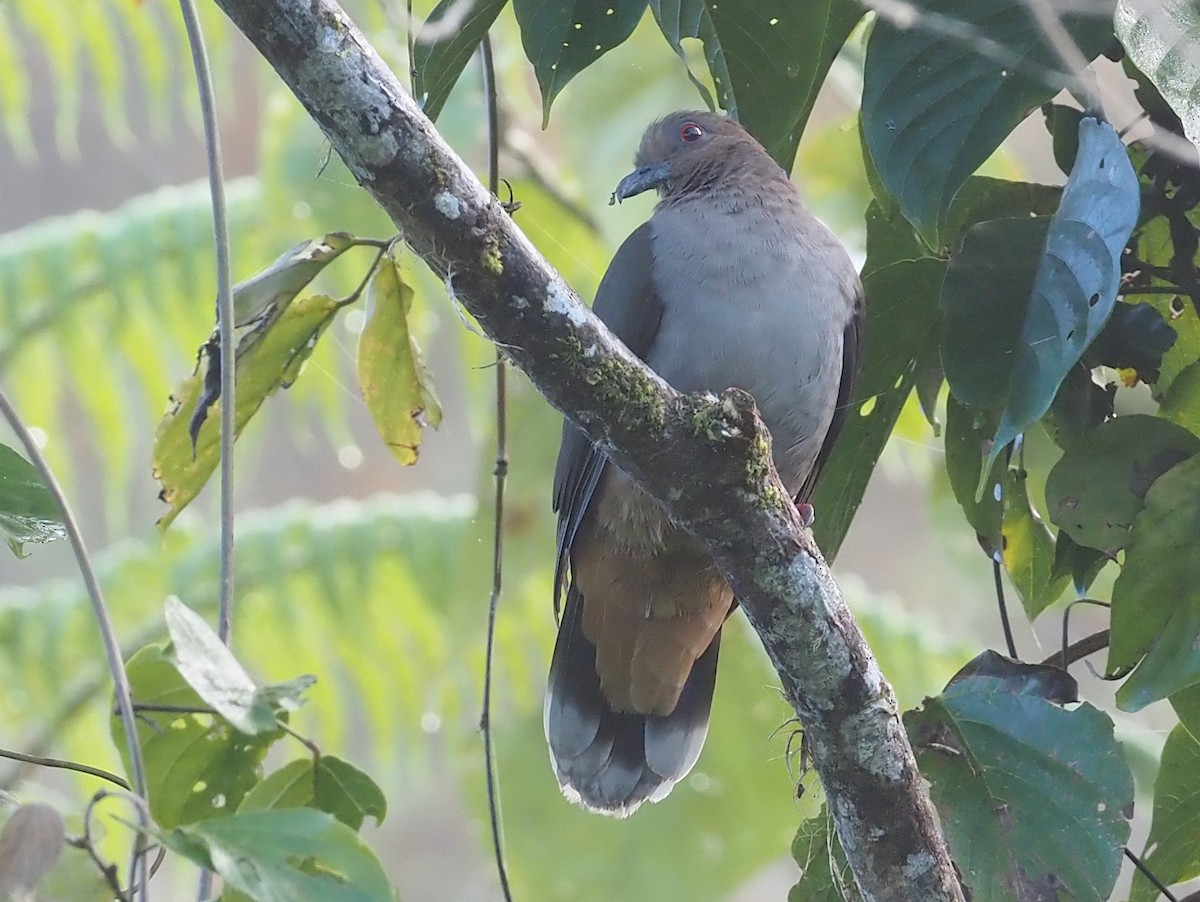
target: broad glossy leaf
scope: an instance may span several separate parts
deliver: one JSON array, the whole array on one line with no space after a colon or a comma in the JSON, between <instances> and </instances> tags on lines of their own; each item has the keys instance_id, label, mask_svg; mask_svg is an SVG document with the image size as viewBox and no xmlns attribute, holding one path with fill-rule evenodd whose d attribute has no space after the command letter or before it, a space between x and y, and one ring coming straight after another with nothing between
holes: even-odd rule
<instances>
[{"instance_id":1,"label":"broad glossy leaf","mask_svg":"<svg viewBox=\"0 0 1200 902\"><path fill-rule=\"evenodd\" d=\"M1051 522L1066 532L1079 544L1112 554L1128 544L1135 518L1145 504L1146 494L1157 479L1177 464L1200 451L1200 439L1185 429L1158 417L1146 415L1131 415L1116 418L1101 424L1067 451L1050 472L1046 486L1047 511Z\"/></svg>"},{"instance_id":2,"label":"broad glossy leaf","mask_svg":"<svg viewBox=\"0 0 1200 902\"><path fill-rule=\"evenodd\" d=\"M426 116L435 121L471 56L506 4L509 0L441 0L416 34L413 65L415 70L416 97Z\"/></svg>"},{"instance_id":3,"label":"broad glossy leaf","mask_svg":"<svg viewBox=\"0 0 1200 902\"><path fill-rule=\"evenodd\" d=\"M1064 85L1059 59L1027 3L1017 0L933 0L920 6L920 19L935 19L945 27L924 27L915 21L899 22L881 16L869 38L865 62L862 114L867 147L888 193L897 198L904 213L934 247L940 244L946 213L960 186L993 152L1030 110L1053 97ZM1086 59L1094 58L1111 41L1111 27L1100 9L1091 8L1083 12L1063 11L1059 20Z\"/></svg>"},{"instance_id":4,"label":"broad glossy leaf","mask_svg":"<svg viewBox=\"0 0 1200 902\"><path fill-rule=\"evenodd\" d=\"M238 731L225 719L214 715L145 710L140 713L137 730L145 762L153 820L166 829L231 812L262 776L262 764L268 749L283 733L279 730L250 737ZM161 647L153 646L141 649L126 663L135 705L205 709L209 707L185 681ZM125 760L124 730L119 716L109 720L114 742Z\"/></svg>"},{"instance_id":5,"label":"broad glossy leaf","mask_svg":"<svg viewBox=\"0 0 1200 902\"><path fill-rule=\"evenodd\" d=\"M1169 735L1164 746L1155 783L1153 820L1143 855L1143 862L1166 886L1200 876L1200 739L1180 723ZM1131 902L1151 902L1162 897L1144 876L1139 873L1134 876Z\"/></svg>"},{"instance_id":6,"label":"broad glossy leaf","mask_svg":"<svg viewBox=\"0 0 1200 902\"><path fill-rule=\"evenodd\" d=\"M376 856L349 827L322 811L305 808L245 812L213 819L168 831L155 831L155 837L172 850L219 874L227 884L259 902L394 902L395 895Z\"/></svg>"},{"instance_id":7,"label":"broad glossy leaf","mask_svg":"<svg viewBox=\"0 0 1200 902\"><path fill-rule=\"evenodd\" d=\"M308 807L325 811L356 831L361 827L366 816L372 816L378 825L386 815L386 799L378 786L367 774L343 759L329 755L321 755L318 759L295 759L269 775L246 795L238 809L239 813L255 810Z\"/></svg>"},{"instance_id":8,"label":"broad glossy leaf","mask_svg":"<svg viewBox=\"0 0 1200 902\"><path fill-rule=\"evenodd\" d=\"M368 292L370 316L360 338L358 352L358 377L364 400L381 438L400 462L409 466L417 460L422 434L422 420L435 427L441 422L441 408L433 391L431 378L411 331L408 319L412 307L413 291L402 279L398 266L390 256L385 256L372 279Z\"/></svg>"},{"instance_id":9,"label":"broad glossy leaf","mask_svg":"<svg viewBox=\"0 0 1200 902\"><path fill-rule=\"evenodd\" d=\"M946 264L933 258L898 262L866 277L864 284L867 307L865 362L856 394L834 452L819 481L812 501L816 515L813 534L827 559L833 560L861 501L871 474L913 385L918 364L936 355L935 330L938 291Z\"/></svg>"},{"instance_id":10,"label":"broad glossy leaf","mask_svg":"<svg viewBox=\"0 0 1200 902\"><path fill-rule=\"evenodd\" d=\"M259 696L257 686L229 649L206 622L177 598L171 596L166 603L166 623L172 641L166 653L178 671L204 702L242 733L253 735L275 731L277 727L275 714L270 705Z\"/></svg>"},{"instance_id":11,"label":"broad glossy leaf","mask_svg":"<svg viewBox=\"0 0 1200 902\"><path fill-rule=\"evenodd\" d=\"M702 0L650 0L650 6L668 43L683 57L682 41L690 37L701 40L716 90L716 103L745 126L786 170L792 167L801 133L832 61L862 15L864 9L850 0L724 0L718 4Z\"/></svg>"},{"instance_id":12,"label":"broad glossy leaf","mask_svg":"<svg viewBox=\"0 0 1200 902\"><path fill-rule=\"evenodd\" d=\"M1195 455L1161 475L1146 492L1144 509L1137 515L1126 550L1124 565L1114 585L1112 599L1111 642L1107 670L1111 675L1139 665L1117 692L1118 706L1132 712L1200 681L1200 649L1194 639L1200 632L1200 556L1196 552L1196 541L1200 531L1200 455Z\"/></svg>"},{"instance_id":13,"label":"broad glossy leaf","mask_svg":"<svg viewBox=\"0 0 1200 902\"><path fill-rule=\"evenodd\" d=\"M1082 899L1106 899L1118 876L1130 827L1123 812L1132 809L1134 782L1108 716L1086 703L1070 711L1038 695L1027 683L1012 684L997 677L974 676L954 681L941 695L903 716L923 774L928 779L954 859L976 902L1008 902L1015 898L1035 898L1052 891Z\"/></svg>"},{"instance_id":14,"label":"broad glossy leaf","mask_svg":"<svg viewBox=\"0 0 1200 902\"><path fill-rule=\"evenodd\" d=\"M1012 468L1006 472L1003 496L1002 541L1002 561L1019 596L1027 616L1032 620L1060 597L1068 582L1067 576L1055 571L1055 543L1052 535L1031 504L1025 475L1020 469Z\"/></svg>"},{"instance_id":15,"label":"broad glossy leaf","mask_svg":"<svg viewBox=\"0 0 1200 902\"><path fill-rule=\"evenodd\" d=\"M0 533L16 557L25 557L24 544L30 542L45 543L64 537L65 533L58 507L35 467L14 450L0 443Z\"/></svg>"},{"instance_id":16,"label":"broad glossy leaf","mask_svg":"<svg viewBox=\"0 0 1200 902\"><path fill-rule=\"evenodd\" d=\"M1182 122L1186 136L1200 149L1200 9L1193 0L1118 0L1114 19L1116 33L1136 67L1147 76Z\"/></svg>"},{"instance_id":17,"label":"broad glossy leaf","mask_svg":"<svg viewBox=\"0 0 1200 902\"><path fill-rule=\"evenodd\" d=\"M1138 218L1139 186L1123 144L1110 125L1086 116L1081 122L1079 150L1059 208L1050 223L1017 346L1002 417L992 451L994 455L1047 411L1063 379L1102 329L1112 311L1119 283L1121 254Z\"/></svg>"},{"instance_id":18,"label":"broad glossy leaf","mask_svg":"<svg viewBox=\"0 0 1200 902\"><path fill-rule=\"evenodd\" d=\"M237 367L237 401L236 422L238 435L269 395L289 384L312 351L316 341L337 313L340 304L333 298L317 295L291 303L279 318L265 330L253 333L240 343ZM159 497L171 507L159 521L159 529L166 529L179 513L199 494L219 462L219 417L209 415L200 427L194 453L189 430L189 419L201 393L204 374L199 369L174 389L170 409L158 426L152 460L154 474L163 486Z\"/></svg>"},{"instance_id":19,"label":"broad glossy leaf","mask_svg":"<svg viewBox=\"0 0 1200 902\"><path fill-rule=\"evenodd\" d=\"M986 554L993 556L1001 548L1001 530L1003 518L1003 492L1004 464L998 460L990 464L985 491L977 497L976 488L980 485L982 469L993 428L993 421L975 416L952 396L948 396L944 443L947 473L952 491Z\"/></svg>"},{"instance_id":20,"label":"broad glossy leaf","mask_svg":"<svg viewBox=\"0 0 1200 902\"><path fill-rule=\"evenodd\" d=\"M600 3L589 0L513 0L513 7L520 29L525 53L533 66L542 95L543 127L548 123L552 103L569 81L607 52L623 43L633 32L646 10L647 0L606 0Z\"/></svg>"}]
</instances>

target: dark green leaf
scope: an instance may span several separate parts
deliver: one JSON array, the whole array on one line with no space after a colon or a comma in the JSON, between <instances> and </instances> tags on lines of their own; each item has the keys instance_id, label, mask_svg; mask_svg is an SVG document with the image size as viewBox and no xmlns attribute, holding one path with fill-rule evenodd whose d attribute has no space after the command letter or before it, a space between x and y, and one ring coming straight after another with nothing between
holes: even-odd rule
<instances>
[{"instance_id":1,"label":"dark green leaf","mask_svg":"<svg viewBox=\"0 0 1200 902\"><path fill-rule=\"evenodd\" d=\"M1065 529L1060 529L1056 537L1053 571L1054 578L1069 579L1076 593L1081 596L1085 595L1098 574L1111 559L1104 552L1076 543Z\"/></svg>"},{"instance_id":2,"label":"dark green leaf","mask_svg":"<svg viewBox=\"0 0 1200 902\"><path fill-rule=\"evenodd\" d=\"M441 0L416 34L414 56L416 97L426 116L435 121L472 54L509 0Z\"/></svg>"},{"instance_id":3,"label":"dark green leaf","mask_svg":"<svg viewBox=\"0 0 1200 902\"><path fill-rule=\"evenodd\" d=\"M1170 695L1170 702L1180 720L1181 725L1195 737L1200 737L1200 683Z\"/></svg>"},{"instance_id":4,"label":"dark green leaf","mask_svg":"<svg viewBox=\"0 0 1200 902\"><path fill-rule=\"evenodd\" d=\"M361 827L366 816L372 816L378 825L386 815L386 799L377 784L365 773L345 760L330 755L323 755L316 759L300 759L290 762L266 777L246 795L238 809L239 813L254 810L308 807L326 811L356 831Z\"/></svg>"},{"instance_id":5,"label":"dark green leaf","mask_svg":"<svg viewBox=\"0 0 1200 902\"><path fill-rule=\"evenodd\" d=\"M1111 555L1128 544L1135 518L1144 506L1147 492L1161 475L1200 450L1200 439L1181 427L1150 415L1129 415L1104 422L1078 443L1070 447L1050 472L1046 486L1046 500L1049 519L1078 543Z\"/></svg>"},{"instance_id":6,"label":"dark green leaf","mask_svg":"<svg viewBox=\"0 0 1200 902\"><path fill-rule=\"evenodd\" d=\"M290 304L281 316L266 328L252 333L239 344L237 371L237 402L236 423L239 436L267 396L293 381L299 367L311 354L316 341L340 309L338 301L319 294ZM160 499L170 505L170 509L159 521L159 527L165 530L175 518L201 491L219 461L219 425L217 417L208 417L200 427L194 449L189 430L189 416L200 396L204 375L199 368L173 391L171 408L157 427L152 462L155 477L163 484Z\"/></svg>"},{"instance_id":7,"label":"dark green leaf","mask_svg":"<svg viewBox=\"0 0 1200 902\"><path fill-rule=\"evenodd\" d=\"M1060 597L1068 582L1067 576L1055 573L1055 544L1051 533L1033 508L1028 495L1027 478L1023 471L1013 468L1006 472L1003 498L1002 539L1002 561L1019 595L1028 618L1032 620Z\"/></svg>"},{"instance_id":8,"label":"dark green leaf","mask_svg":"<svg viewBox=\"0 0 1200 902\"><path fill-rule=\"evenodd\" d=\"M834 452L819 481L812 502L817 516L813 532L824 555L831 560L835 557L898 416L912 388L918 364L936 356L935 333L938 288L945 269L944 262L928 258L898 262L866 277L864 284L867 299L866 356L856 394Z\"/></svg>"},{"instance_id":9,"label":"dark green leaf","mask_svg":"<svg viewBox=\"0 0 1200 902\"><path fill-rule=\"evenodd\" d=\"M1144 509L1137 515L1126 550L1124 566L1113 587L1110 653L1107 666L1109 674L1122 672L1142 661L1117 694L1118 706L1132 712L1200 681L1200 649L1194 639L1200 632L1200 556L1196 552L1196 540L1200 533L1200 454L1177 465L1154 481L1146 495Z\"/></svg>"},{"instance_id":10,"label":"dark green leaf","mask_svg":"<svg viewBox=\"0 0 1200 902\"><path fill-rule=\"evenodd\" d=\"M26 542L46 543L63 537L65 533L58 507L35 467L8 446L0 444L0 533L18 558L26 556L23 547Z\"/></svg>"},{"instance_id":11,"label":"dark green leaf","mask_svg":"<svg viewBox=\"0 0 1200 902\"><path fill-rule=\"evenodd\" d=\"M237 808L245 794L262 778L262 763L271 744L284 734L279 730L254 736L243 735L222 717L209 714L179 713L177 709L207 709L205 701L188 685L160 646L140 649L126 664L135 703L143 706L170 707L172 711L143 710L139 716L138 737L144 756L153 821L167 829L224 814ZM109 722L115 744L125 758L124 728L119 717L113 716Z\"/></svg>"},{"instance_id":12,"label":"dark green leaf","mask_svg":"<svg viewBox=\"0 0 1200 902\"><path fill-rule=\"evenodd\" d=\"M1048 102L1041 107L1046 126L1052 137L1053 153L1055 163L1064 174L1068 175L1074 165L1078 149L1079 133L1079 125L1084 113L1076 108Z\"/></svg>"},{"instance_id":13,"label":"dark green leaf","mask_svg":"<svg viewBox=\"0 0 1200 902\"><path fill-rule=\"evenodd\" d=\"M1070 711L998 678L976 676L954 682L939 696L904 717L923 774L929 779L951 851L975 902L1008 902L1013 899L1053 898L1053 891L1081 899L1106 899L1117 878L1130 828L1123 812L1132 808L1134 783L1109 717L1086 703Z\"/></svg>"},{"instance_id":14,"label":"dark green leaf","mask_svg":"<svg viewBox=\"0 0 1200 902\"><path fill-rule=\"evenodd\" d=\"M1167 886L1200 876L1200 740L1181 724L1172 731L1164 746L1155 785L1153 821L1143 855L1144 864ZM1140 872L1134 877L1131 902L1151 902L1162 896Z\"/></svg>"},{"instance_id":15,"label":"dark green leaf","mask_svg":"<svg viewBox=\"0 0 1200 902\"><path fill-rule=\"evenodd\" d=\"M623 43L634 31L646 9L647 0L607 0L601 3L584 0L512 0L526 55L533 65L542 95L543 127L548 123L552 103L569 81L607 52Z\"/></svg>"},{"instance_id":16,"label":"dark green leaf","mask_svg":"<svg viewBox=\"0 0 1200 902\"><path fill-rule=\"evenodd\" d=\"M801 879L790 889L787 902L857 902L861 897L837 835L832 828L832 818L823 805L820 814L801 822L792 844L792 855L802 872Z\"/></svg>"},{"instance_id":17,"label":"dark green leaf","mask_svg":"<svg viewBox=\"0 0 1200 902\"><path fill-rule=\"evenodd\" d=\"M1114 18L1116 33L1132 61L1152 82L1182 122L1185 134L1195 145L1200 146L1200 12L1194 0L1119 0Z\"/></svg>"},{"instance_id":18,"label":"dark green leaf","mask_svg":"<svg viewBox=\"0 0 1200 902\"><path fill-rule=\"evenodd\" d=\"M1014 353L1021 339L1022 324L1037 264L1049 223L1045 217L1015 217L977 223L966 232L960 253L951 260L941 292L942 318L941 347L942 364L953 396L966 406L977 411L1002 406L1014 367Z\"/></svg>"},{"instance_id":19,"label":"dark green leaf","mask_svg":"<svg viewBox=\"0 0 1200 902\"><path fill-rule=\"evenodd\" d=\"M1115 302L1120 274L1120 258L1139 215L1139 186L1123 145L1111 126L1086 116L1081 122L1079 151L1059 208L1050 223L1014 358L1003 414L993 446L993 455L1041 417L1051 405L1060 384L1107 321Z\"/></svg>"},{"instance_id":20,"label":"dark green leaf","mask_svg":"<svg viewBox=\"0 0 1200 902\"><path fill-rule=\"evenodd\" d=\"M441 407L433 391L431 378L409 326L408 320L414 292L403 280L398 266L389 255L383 259L370 284L368 296L371 313L360 339L358 351L358 378L364 400L381 438L400 462L408 466L417 461L422 434L422 420L435 427L441 423Z\"/></svg>"},{"instance_id":21,"label":"dark green leaf","mask_svg":"<svg viewBox=\"0 0 1200 902\"><path fill-rule=\"evenodd\" d=\"M1043 418L1042 424L1050 438L1062 449L1067 449L1086 439L1095 428L1113 416L1116 385L1102 385L1097 383L1091 369L1081 363L1071 368L1058 390L1050 409Z\"/></svg>"},{"instance_id":22,"label":"dark green leaf","mask_svg":"<svg viewBox=\"0 0 1200 902\"><path fill-rule=\"evenodd\" d=\"M306 808L246 812L222 817L168 831L155 831L154 835L167 847L220 875L227 884L260 902L394 902L395 895L377 858L351 829L324 812Z\"/></svg>"},{"instance_id":23,"label":"dark green leaf","mask_svg":"<svg viewBox=\"0 0 1200 902\"><path fill-rule=\"evenodd\" d=\"M968 522L974 530L986 554L993 556L1001 547L1001 528L1003 516L1003 464L998 460L991 465L987 489L977 500L976 487L981 483L981 471L994 427L994 421L985 420L980 421L951 395L947 400L946 422L944 443L947 473L953 494L963 510Z\"/></svg>"},{"instance_id":24,"label":"dark green leaf","mask_svg":"<svg viewBox=\"0 0 1200 902\"><path fill-rule=\"evenodd\" d=\"M919 16L943 22L946 27L903 26L881 16L867 45L862 108L864 131L871 156L889 193L898 199L905 216L916 225L933 247L939 244L949 204L965 180L984 162L1031 109L1053 97L1065 83L1057 55L1029 6L1020 0L935 0L921 5ZM1097 9L1064 12L1059 19L1085 58L1091 60L1111 39L1111 26Z\"/></svg>"},{"instance_id":25,"label":"dark green leaf","mask_svg":"<svg viewBox=\"0 0 1200 902\"><path fill-rule=\"evenodd\" d=\"M1067 671L1055 666L1029 663L1013 659L989 649L979 654L960 669L948 683L948 687L978 677L992 677L1003 681L1009 692L1016 695L1029 694L1059 705L1073 703L1079 701L1077 681Z\"/></svg>"},{"instance_id":26,"label":"dark green leaf","mask_svg":"<svg viewBox=\"0 0 1200 902\"><path fill-rule=\"evenodd\" d=\"M274 711L264 699L260 698L255 683L227 647L203 619L188 608L178 598L170 597L166 603L166 621L172 642L167 651L168 656L183 677L207 705L214 709L239 731L251 735L274 731L277 727Z\"/></svg>"},{"instance_id":27,"label":"dark green leaf","mask_svg":"<svg viewBox=\"0 0 1200 902\"><path fill-rule=\"evenodd\" d=\"M1150 384L1158 383L1163 355L1172 348L1178 335L1153 305L1146 303L1129 304L1118 300L1107 323L1085 353L1084 362L1091 366L1106 366L1118 369L1134 369L1140 380Z\"/></svg>"},{"instance_id":28,"label":"dark green leaf","mask_svg":"<svg viewBox=\"0 0 1200 902\"><path fill-rule=\"evenodd\" d=\"M650 6L668 43L683 57L682 40L700 38L717 92L717 104L747 128L785 169L791 169L799 139L829 67L864 10L851 0L729 0L717 4L703 0L651 0Z\"/></svg>"}]
</instances>

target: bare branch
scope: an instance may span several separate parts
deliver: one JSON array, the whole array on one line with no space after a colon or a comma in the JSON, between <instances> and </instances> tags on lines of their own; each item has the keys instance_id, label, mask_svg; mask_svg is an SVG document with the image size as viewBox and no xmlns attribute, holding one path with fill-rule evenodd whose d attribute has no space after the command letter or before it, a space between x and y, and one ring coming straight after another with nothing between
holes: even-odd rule
<instances>
[{"instance_id":1,"label":"bare branch","mask_svg":"<svg viewBox=\"0 0 1200 902\"><path fill-rule=\"evenodd\" d=\"M361 183L400 227L410 245L446 283L459 301L547 398L569 416L710 550L765 645L806 733L847 857L866 898L877 900L962 900L962 893L899 718L897 702L771 465L770 439L748 394L731 389L720 398L680 394L651 372L593 317L439 135L344 12L330 0L216 0L295 93Z\"/></svg>"}]
</instances>

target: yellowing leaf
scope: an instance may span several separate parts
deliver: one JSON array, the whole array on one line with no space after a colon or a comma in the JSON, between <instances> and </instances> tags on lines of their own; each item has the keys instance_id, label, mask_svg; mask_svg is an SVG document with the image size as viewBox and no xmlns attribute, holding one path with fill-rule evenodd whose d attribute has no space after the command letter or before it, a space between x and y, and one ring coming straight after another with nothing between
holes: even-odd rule
<instances>
[{"instance_id":1,"label":"yellowing leaf","mask_svg":"<svg viewBox=\"0 0 1200 902\"><path fill-rule=\"evenodd\" d=\"M300 365L310 356L316 340L331 321L339 308L339 301L324 295L314 295L293 303L263 331L253 333L241 341L237 361L236 431L238 435L270 394L293 381ZM166 529L183 508L198 495L219 462L219 417L214 414L207 417L198 432L194 457L189 432L189 421L202 388L204 375L199 368L172 393L172 407L160 423L156 433L152 463L154 475L162 485L160 499L170 505L170 509L159 521L159 528Z\"/></svg>"},{"instance_id":2,"label":"yellowing leaf","mask_svg":"<svg viewBox=\"0 0 1200 902\"><path fill-rule=\"evenodd\" d=\"M373 277L368 292L371 313L360 339L358 354L358 374L361 391L379 434L392 452L402 464L411 465L417 460L424 421L435 427L441 423L442 411L433 390L430 375L410 330L408 319L414 291L402 280L396 261L387 255Z\"/></svg>"}]
</instances>

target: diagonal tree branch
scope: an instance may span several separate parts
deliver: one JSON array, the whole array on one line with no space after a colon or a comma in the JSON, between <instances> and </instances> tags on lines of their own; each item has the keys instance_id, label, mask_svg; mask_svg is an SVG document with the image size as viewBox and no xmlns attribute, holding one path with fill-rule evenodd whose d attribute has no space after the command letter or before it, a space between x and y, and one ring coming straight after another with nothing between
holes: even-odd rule
<instances>
[{"instance_id":1,"label":"diagonal tree branch","mask_svg":"<svg viewBox=\"0 0 1200 902\"><path fill-rule=\"evenodd\" d=\"M961 890L899 717L897 704L829 572L771 466L770 439L748 394L732 389L718 398L679 394L642 364L594 318L441 137L345 13L332 0L216 0L285 81L362 184L402 230L408 242L513 362L522 368L551 403L572 418L711 552L765 646L802 724L847 857L866 898L876 900L962 900Z\"/></svg>"}]
</instances>

